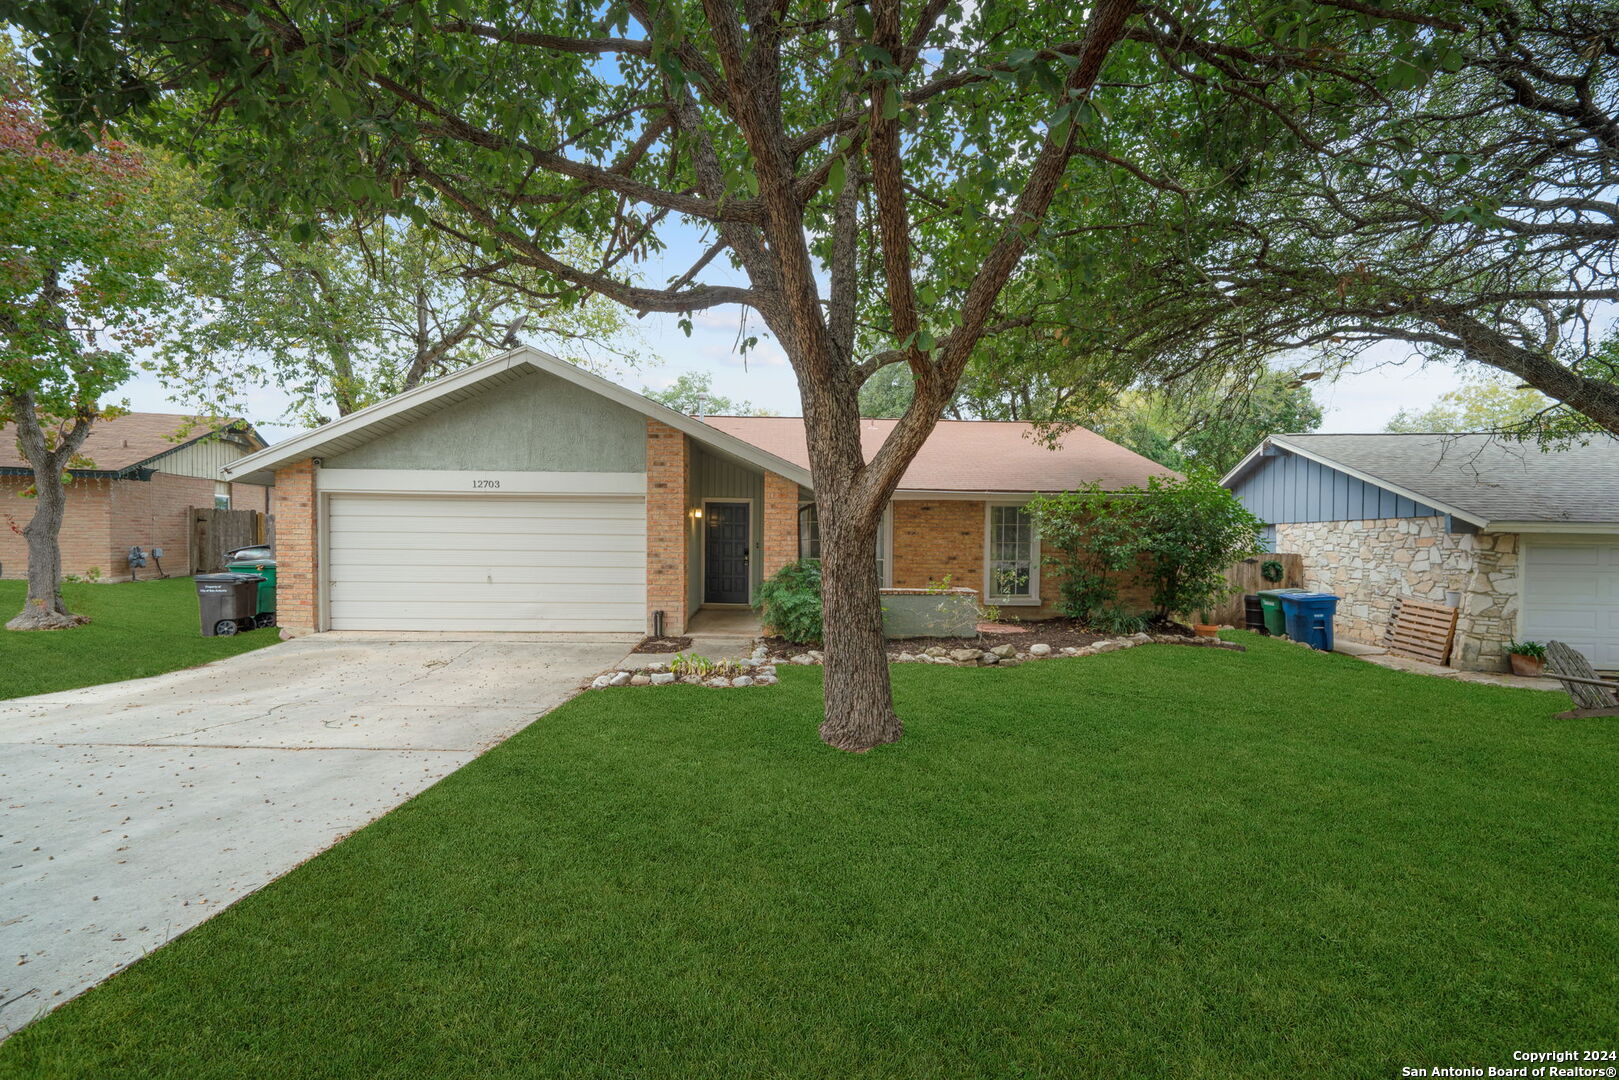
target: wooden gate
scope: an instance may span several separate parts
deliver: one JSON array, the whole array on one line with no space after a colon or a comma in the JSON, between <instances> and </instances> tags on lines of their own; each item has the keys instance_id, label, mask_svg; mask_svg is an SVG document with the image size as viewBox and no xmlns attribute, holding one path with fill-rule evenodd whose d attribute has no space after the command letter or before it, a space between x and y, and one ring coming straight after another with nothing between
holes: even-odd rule
<instances>
[{"instance_id":1,"label":"wooden gate","mask_svg":"<svg viewBox=\"0 0 1619 1080\"><path fill-rule=\"evenodd\" d=\"M1263 589L1304 588L1303 556L1292 553L1269 553L1234 564L1226 572L1226 579L1236 590L1227 601L1210 613L1215 624L1244 628L1245 622L1243 596ZM1283 569L1282 580L1274 582L1265 580L1261 571L1263 563L1271 560L1281 562Z\"/></svg>"},{"instance_id":2,"label":"wooden gate","mask_svg":"<svg viewBox=\"0 0 1619 1080\"><path fill-rule=\"evenodd\" d=\"M190 510L191 517L190 540L190 570L191 574L219 572L224 569L225 553L234 549L266 542L266 515L260 511L195 507Z\"/></svg>"}]
</instances>

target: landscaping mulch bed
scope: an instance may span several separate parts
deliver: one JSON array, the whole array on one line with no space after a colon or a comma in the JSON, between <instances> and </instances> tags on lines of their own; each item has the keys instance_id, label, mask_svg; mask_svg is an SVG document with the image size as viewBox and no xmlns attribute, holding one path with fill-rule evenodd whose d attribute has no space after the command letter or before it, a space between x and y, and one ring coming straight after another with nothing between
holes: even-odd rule
<instances>
[{"instance_id":1,"label":"landscaping mulch bed","mask_svg":"<svg viewBox=\"0 0 1619 1080\"><path fill-rule=\"evenodd\" d=\"M1099 634L1069 617L1011 623L986 623L978 625L979 634L975 637L924 637L896 639L886 643L890 659L906 653L914 655L934 646L950 649L973 648L987 649L1000 644L1012 644L1023 650L1035 643L1048 644L1055 652L1070 647L1083 647L1108 639L1110 635ZM1198 639L1190 629L1177 623L1167 621L1150 625L1149 632L1155 635L1177 638L1174 644L1223 648L1241 651L1243 647L1213 639ZM783 660L811 651L812 647L790 642L778 637L766 637L764 642L769 658Z\"/></svg>"},{"instance_id":2,"label":"landscaping mulch bed","mask_svg":"<svg viewBox=\"0 0 1619 1080\"><path fill-rule=\"evenodd\" d=\"M671 637L658 637L648 636L638 644L632 653L674 653L688 649L692 644L692 640L689 636Z\"/></svg>"}]
</instances>

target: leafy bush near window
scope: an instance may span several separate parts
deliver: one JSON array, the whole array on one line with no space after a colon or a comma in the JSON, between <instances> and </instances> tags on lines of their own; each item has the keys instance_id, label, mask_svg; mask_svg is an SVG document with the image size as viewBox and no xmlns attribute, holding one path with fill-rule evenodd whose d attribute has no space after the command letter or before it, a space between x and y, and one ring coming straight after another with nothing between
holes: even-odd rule
<instances>
[{"instance_id":1,"label":"leafy bush near window","mask_svg":"<svg viewBox=\"0 0 1619 1080\"><path fill-rule=\"evenodd\" d=\"M1118 618L1117 584L1125 575L1138 574L1150 584L1153 614L1160 619L1218 606L1231 592L1224 573L1233 563L1263 553L1258 534L1262 523L1211 475L1201 474L1181 479L1151 478L1147 487L1108 492L1095 485L1054 496L1040 496L1029 504L1045 544L1058 552L1045 560L1057 573L1065 614L1095 625Z\"/></svg>"},{"instance_id":2,"label":"leafy bush near window","mask_svg":"<svg viewBox=\"0 0 1619 1080\"><path fill-rule=\"evenodd\" d=\"M802 559L785 566L761 584L756 593L753 606L760 616L762 622L782 638L795 643L813 645L822 642L821 566L818 560Z\"/></svg>"}]
</instances>

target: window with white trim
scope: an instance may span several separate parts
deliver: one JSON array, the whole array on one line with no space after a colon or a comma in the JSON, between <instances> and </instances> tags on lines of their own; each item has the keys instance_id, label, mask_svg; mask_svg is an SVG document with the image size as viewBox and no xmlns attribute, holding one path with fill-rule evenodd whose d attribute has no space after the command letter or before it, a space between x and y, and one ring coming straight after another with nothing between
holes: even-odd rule
<instances>
[{"instance_id":1,"label":"window with white trim","mask_svg":"<svg viewBox=\"0 0 1619 1080\"><path fill-rule=\"evenodd\" d=\"M1022 506L992 505L988 507L987 532L986 593L991 603L1038 603L1038 554L1033 517Z\"/></svg>"},{"instance_id":2,"label":"window with white trim","mask_svg":"<svg viewBox=\"0 0 1619 1080\"><path fill-rule=\"evenodd\" d=\"M214 509L227 510L231 509L231 485L227 482L215 481Z\"/></svg>"},{"instance_id":3,"label":"window with white trim","mask_svg":"<svg viewBox=\"0 0 1619 1080\"><path fill-rule=\"evenodd\" d=\"M799 559L821 559L821 543L818 522L818 512L815 503L804 503L799 508ZM877 535L876 556L879 584L884 587L889 584L887 558L891 520L891 508L885 510Z\"/></svg>"},{"instance_id":4,"label":"window with white trim","mask_svg":"<svg viewBox=\"0 0 1619 1080\"><path fill-rule=\"evenodd\" d=\"M800 559L819 559L821 555L817 506L813 503L805 503L799 507L799 550L798 555Z\"/></svg>"}]
</instances>

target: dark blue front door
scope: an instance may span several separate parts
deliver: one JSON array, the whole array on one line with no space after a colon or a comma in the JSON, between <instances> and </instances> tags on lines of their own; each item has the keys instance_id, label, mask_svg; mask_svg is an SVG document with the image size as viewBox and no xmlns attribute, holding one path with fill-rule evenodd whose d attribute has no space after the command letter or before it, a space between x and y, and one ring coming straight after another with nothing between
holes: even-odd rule
<instances>
[{"instance_id":1,"label":"dark blue front door","mask_svg":"<svg viewBox=\"0 0 1619 1080\"><path fill-rule=\"evenodd\" d=\"M743 604L749 602L750 503L707 503L705 514L705 578L704 601L708 603Z\"/></svg>"}]
</instances>

